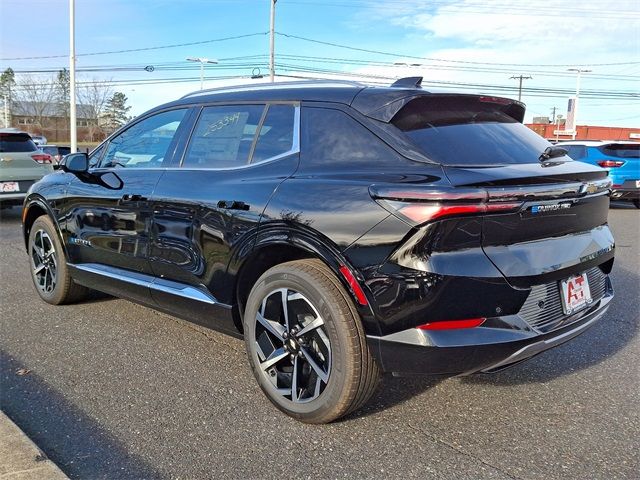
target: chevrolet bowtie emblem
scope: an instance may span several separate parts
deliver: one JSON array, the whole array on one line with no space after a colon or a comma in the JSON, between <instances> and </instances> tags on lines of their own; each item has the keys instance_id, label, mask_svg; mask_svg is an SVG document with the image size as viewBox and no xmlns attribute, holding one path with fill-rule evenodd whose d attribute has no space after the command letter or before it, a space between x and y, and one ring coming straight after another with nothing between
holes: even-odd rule
<instances>
[{"instance_id":1,"label":"chevrolet bowtie emblem","mask_svg":"<svg viewBox=\"0 0 640 480\"><path fill-rule=\"evenodd\" d=\"M591 183L587 184L583 184L580 188L578 193L585 194L592 194L597 192L598 188L595 184Z\"/></svg>"}]
</instances>

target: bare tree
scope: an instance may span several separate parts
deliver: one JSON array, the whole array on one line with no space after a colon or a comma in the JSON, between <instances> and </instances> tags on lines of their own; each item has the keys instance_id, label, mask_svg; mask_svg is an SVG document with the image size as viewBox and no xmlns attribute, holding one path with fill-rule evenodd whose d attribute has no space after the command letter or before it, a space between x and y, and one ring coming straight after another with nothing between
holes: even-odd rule
<instances>
[{"instance_id":1,"label":"bare tree","mask_svg":"<svg viewBox=\"0 0 640 480\"><path fill-rule=\"evenodd\" d=\"M14 114L22 115L32 117L35 125L39 126L42 129L47 128L47 118L53 116L52 108L55 110L56 85L53 79L30 75L20 75L20 80L18 80L14 98L18 101L17 109Z\"/></svg>"},{"instance_id":2,"label":"bare tree","mask_svg":"<svg viewBox=\"0 0 640 480\"><path fill-rule=\"evenodd\" d=\"M111 82L94 78L90 81L83 81L77 90L78 103L80 104L81 117L88 119L88 136L87 141L94 142L97 134L103 132L103 117L106 105L113 94L113 88Z\"/></svg>"}]
</instances>

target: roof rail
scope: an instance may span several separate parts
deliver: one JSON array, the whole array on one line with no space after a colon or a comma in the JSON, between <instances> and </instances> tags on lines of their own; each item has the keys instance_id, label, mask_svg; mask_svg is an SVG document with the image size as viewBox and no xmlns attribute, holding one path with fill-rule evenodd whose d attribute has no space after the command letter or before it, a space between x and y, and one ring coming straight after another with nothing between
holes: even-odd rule
<instances>
[{"instance_id":1,"label":"roof rail","mask_svg":"<svg viewBox=\"0 0 640 480\"><path fill-rule=\"evenodd\" d=\"M392 87L417 88L421 88L421 84L424 77L404 77L406 78L401 78L395 81L391 86Z\"/></svg>"},{"instance_id":2,"label":"roof rail","mask_svg":"<svg viewBox=\"0 0 640 480\"><path fill-rule=\"evenodd\" d=\"M220 93L250 90L265 90L281 88L301 88L312 87L317 85L326 86L353 86L364 87L363 83L347 80L329 80L311 80L269 83L247 84L219 87L195 91L184 95L181 99L189 98L212 93Z\"/></svg>"}]
</instances>

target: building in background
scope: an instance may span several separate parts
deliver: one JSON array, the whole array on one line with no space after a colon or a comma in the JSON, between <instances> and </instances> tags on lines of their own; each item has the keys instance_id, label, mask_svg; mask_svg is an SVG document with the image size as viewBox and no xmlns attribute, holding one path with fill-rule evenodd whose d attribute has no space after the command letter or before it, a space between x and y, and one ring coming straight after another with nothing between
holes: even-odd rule
<instances>
[{"instance_id":1,"label":"building in background","mask_svg":"<svg viewBox=\"0 0 640 480\"><path fill-rule=\"evenodd\" d=\"M50 143L63 142L68 142L70 137L69 130L69 113L64 109L68 106L54 103L16 101L11 104L10 126L27 132L33 135L44 135ZM79 104L75 107L77 111L77 130L78 140L82 142L97 142L105 139L105 133L99 122L92 113L91 106Z\"/></svg>"},{"instance_id":2,"label":"building in background","mask_svg":"<svg viewBox=\"0 0 640 480\"><path fill-rule=\"evenodd\" d=\"M615 127L584 125L578 125L575 138L577 140L602 140L631 141L640 141L640 128ZM566 130L563 122L550 123L535 123L525 125L549 141L565 141L572 140L572 130ZM542 120L540 117L533 120Z\"/></svg>"}]
</instances>

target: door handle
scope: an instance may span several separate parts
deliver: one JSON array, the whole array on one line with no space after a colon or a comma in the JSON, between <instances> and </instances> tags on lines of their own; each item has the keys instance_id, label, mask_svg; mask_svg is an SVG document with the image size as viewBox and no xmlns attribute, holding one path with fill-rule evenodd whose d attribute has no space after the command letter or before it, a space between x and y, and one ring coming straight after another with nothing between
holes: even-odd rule
<instances>
[{"instance_id":1,"label":"door handle","mask_svg":"<svg viewBox=\"0 0 640 480\"><path fill-rule=\"evenodd\" d=\"M242 210L246 211L250 210L250 206L244 202L240 201L230 200L222 200L217 203L218 208L222 209L233 210Z\"/></svg>"},{"instance_id":2,"label":"door handle","mask_svg":"<svg viewBox=\"0 0 640 480\"><path fill-rule=\"evenodd\" d=\"M148 199L147 198L139 194L124 194L121 198L121 202L132 202L145 201Z\"/></svg>"}]
</instances>

